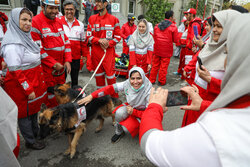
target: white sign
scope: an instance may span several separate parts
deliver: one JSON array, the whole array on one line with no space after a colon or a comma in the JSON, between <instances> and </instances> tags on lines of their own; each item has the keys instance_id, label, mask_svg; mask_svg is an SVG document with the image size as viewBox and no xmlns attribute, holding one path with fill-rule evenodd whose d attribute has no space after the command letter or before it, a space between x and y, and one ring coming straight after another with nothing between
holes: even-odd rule
<instances>
[{"instance_id":1,"label":"white sign","mask_svg":"<svg viewBox=\"0 0 250 167\"><path fill-rule=\"evenodd\" d=\"M120 12L120 3L112 3L111 6L111 12Z\"/></svg>"}]
</instances>

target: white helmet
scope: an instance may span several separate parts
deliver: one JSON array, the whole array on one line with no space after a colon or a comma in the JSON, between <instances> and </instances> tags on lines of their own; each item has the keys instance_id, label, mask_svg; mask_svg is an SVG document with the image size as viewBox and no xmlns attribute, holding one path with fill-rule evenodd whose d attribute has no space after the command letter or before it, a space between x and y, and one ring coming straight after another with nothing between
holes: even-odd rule
<instances>
[{"instance_id":1,"label":"white helmet","mask_svg":"<svg viewBox=\"0 0 250 167\"><path fill-rule=\"evenodd\" d=\"M40 1L46 5L55 6L60 6L60 0L42 0Z\"/></svg>"}]
</instances>

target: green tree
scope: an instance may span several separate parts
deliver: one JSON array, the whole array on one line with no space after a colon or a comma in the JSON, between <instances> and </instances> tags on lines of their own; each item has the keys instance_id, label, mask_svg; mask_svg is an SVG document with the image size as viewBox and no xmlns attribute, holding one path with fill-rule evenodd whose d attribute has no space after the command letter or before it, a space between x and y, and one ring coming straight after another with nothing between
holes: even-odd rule
<instances>
[{"instance_id":1,"label":"green tree","mask_svg":"<svg viewBox=\"0 0 250 167\"><path fill-rule=\"evenodd\" d=\"M196 15L201 18L203 18L204 11L205 7L205 2L206 0L199 0L198 4L197 13ZM188 3L186 11L187 10L190 8L192 8L196 9L197 1L198 0L192 0ZM206 17L210 14L211 6L210 7L209 3L207 3L205 14L205 18ZM208 1L210 0L207 0Z\"/></svg>"},{"instance_id":2,"label":"green tree","mask_svg":"<svg viewBox=\"0 0 250 167\"><path fill-rule=\"evenodd\" d=\"M169 3L165 0L142 0L142 4L145 6L146 10L146 16L145 14L146 19L154 25L158 24L160 22L165 19L165 12L169 10L170 10L173 5L174 4Z\"/></svg>"}]
</instances>

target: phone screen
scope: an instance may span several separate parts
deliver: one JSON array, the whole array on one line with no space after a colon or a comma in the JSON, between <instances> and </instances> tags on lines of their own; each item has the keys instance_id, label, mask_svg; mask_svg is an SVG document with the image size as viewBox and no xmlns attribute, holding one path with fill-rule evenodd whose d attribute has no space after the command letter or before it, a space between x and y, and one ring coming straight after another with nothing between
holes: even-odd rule
<instances>
[{"instance_id":1,"label":"phone screen","mask_svg":"<svg viewBox=\"0 0 250 167\"><path fill-rule=\"evenodd\" d=\"M193 30L194 30L194 34L197 40L198 38L198 30L197 26L194 25Z\"/></svg>"},{"instance_id":2,"label":"phone screen","mask_svg":"<svg viewBox=\"0 0 250 167\"><path fill-rule=\"evenodd\" d=\"M201 66L203 65L201 60L200 57L197 57L198 65L199 63L199 67L202 71L202 67Z\"/></svg>"},{"instance_id":3,"label":"phone screen","mask_svg":"<svg viewBox=\"0 0 250 167\"><path fill-rule=\"evenodd\" d=\"M187 105L188 103L188 97L186 93L182 91L169 91L168 94L166 107L167 105L167 107L172 106Z\"/></svg>"}]
</instances>

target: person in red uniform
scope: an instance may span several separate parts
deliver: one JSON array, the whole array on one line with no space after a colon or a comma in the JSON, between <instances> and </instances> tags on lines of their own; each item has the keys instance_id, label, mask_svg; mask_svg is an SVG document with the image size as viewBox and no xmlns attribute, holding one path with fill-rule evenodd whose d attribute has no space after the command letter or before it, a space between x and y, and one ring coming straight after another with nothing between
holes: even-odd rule
<instances>
[{"instance_id":1,"label":"person in red uniform","mask_svg":"<svg viewBox=\"0 0 250 167\"><path fill-rule=\"evenodd\" d=\"M58 76L53 76L52 74L53 70L59 71L63 71L65 66L67 69L67 73L70 73L71 69L70 62L72 61L71 54L70 42L63 29L63 26L56 16L59 12L58 9L60 4L60 0L41 0L41 6L42 10L41 13L35 16L32 21L32 30L31 34L34 41L40 46L41 50L42 60L42 64L46 83L48 87L53 87L57 84L65 84L65 74ZM53 94L48 94L49 103L49 107L53 107L57 105L56 99Z\"/></svg>"},{"instance_id":2,"label":"person in red uniform","mask_svg":"<svg viewBox=\"0 0 250 167\"><path fill-rule=\"evenodd\" d=\"M218 87L216 91L215 91L214 87L214 83L220 87L219 85L224 76L225 71L224 62L228 53L225 52L225 48L227 41L228 28L231 23L232 25L232 20L236 19L240 14L239 12L232 10L224 10L214 13L212 17L213 24L213 28L211 36L212 37L208 39L207 43L202 50L196 53L193 58L189 63L184 69L185 71L188 66L191 71L189 82L190 85L194 84L198 89L199 94L203 100L212 101L218 96ZM184 115L183 119L182 126L185 126L195 122L202 113L202 111L197 111L187 110ZM198 64L197 59L197 55L201 60L203 65L201 70ZM214 89L212 92L211 88ZM189 103L190 104L191 100Z\"/></svg>"},{"instance_id":3,"label":"person in red uniform","mask_svg":"<svg viewBox=\"0 0 250 167\"><path fill-rule=\"evenodd\" d=\"M25 8L16 8L12 10L10 20L8 25L8 29L3 39L2 46L2 54L8 70L4 82L4 88L6 92L12 99L16 104L18 108L18 123L21 133L25 140L26 147L39 150L44 148L45 144L36 140L38 136L39 129L37 121L37 114L40 110L41 104L46 102L47 98L47 87L44 80L44 73L42 69L41 62L40 48L38 46L32 39L30 34L31 28L31 20L33 15L29 9Z\"/></svg>"},{"instance_id":4,"label":"person in red uniform","mask_svg":"<svg viewBox=\"0 0 250 167\"><path fill-rule=\"evenodd\" d=\"M143 69L146 76L149 77L149 72L152 66L152 59L154 48L154 41L153 37L149 31L148 23L146 19L142 19L138 21L138 26L135 32L133 33L128 42L129 48L129 53L130 57L129 62L129 68L137 66L142 68Z\"/></svg>"},{"instance_id":5,"label":"person in red uniform","mask_svg":"<svg viewBox=\"0 0 250 167\"><path fill-rule=\"evenodd\" d=\"M226 66L225 75L222 81L221 92L211 105L199 118L196 122L183 128L179 128L173 131L163 131L162 121L164 111L166 111L166 105L167 91L158 89L156 94L152 89L148 107L142 117L140 127L140 134L139 138L142 150L150 161L156 166L162 166L166 167L171 166L211 166L215 167L228 166L247 166L250 162L249 144L250 130L249 122L250 118L250 78L248 77L250 68L249 64L250 60L248 47L250 40L246 35L250 29L249 14L240 14L237 18L232 21L233 25L229 27L229 32L227 36L227 42L228 54L225 62ZM191 97L193 101L192 105L186 106L193 110L200 105L198 93L188 86L184 89ZM180 156L183 159L180 161ZM198 101L196 100L198 96Z\"/></svg>"},{"instance_id":6,"label":"person in red uniform","mask_svg":"<svg viewBox=\"0 0 250 167\"><path fill-rule=\"evenodd\" d=\"M89 18L89 22L87 30L87 39L91 46L91 58L94 71L95 70L103 56L106 55L104 59L95 76L97 89L104 87L106 85L105 80L105 74L107 81L108 85L112 85L112 84L116 83L115 72L115 46L119 43L120 39L121 41L119 20L114 16L108 13L106 8L108 4L107 0L96 0L96 6L100 13L93 15ZM114 94L113 97L118 97L118 94Z\"/></svg>"},{"instance_id":7,"label":"person in red uniform","mask_svg":"<svg viewBox=\"0 0 250 167\"><path fill-rule=\"evenodd\" d=\"M121 29L121 36L123 39L123 52L122 54L128 55L129 53L129 45L128 47L127 43L130 37L136 29L138 27L134 24L135 18L133 15L128 15L128 22L123 25Z\"/></svg>"},{"instance_id":8,"label":"person in red uniform","mask_svg":"<svg viewBox=\"0 0 250 167\"><path fill-rule=\"evenodd\" d=\"M155 83L158 71L159 71L158 80L159 84L161 85L165 85L166 83L166 78L169 62L170 64L170 59L173 55L173 41L175 44L178 40L178 30L176 26L173 22L174 18L174 12L170 10L165 13L165 20L155 26L154 31L154 35L153 35L155 43L154 46L154 53L151 72L150 73L150 78L151 83Z\"/></svg>"},{"instance_id":9,"label":"person in red uniform","mask_svg":"<svg viewBox=\"0 0 250 167\"><path fill-rule=\"evenodd\" d=\"M186 17L189 22L187 37L186 44L186 54L185 58L186 56L186 64L188 64L187 62L191 60L194 53L193 53L192 49L193 45L194 31L194 26L197 26L198 34L202 33L201 32L201 22L202 20L200 18L196 17L196 10L192 8L191 7L188 11L184 12L184 13ZM187 60L188 59L187 57L189 57L189 60Z\"/></svg>"},{"instance_id":10,"label":"person in red uniform","mask_svg":"<svg viewBox=\"0 0 250 167\"><path fill-rule=\"evenodd\" d=\"M72 0L65 0L63 3L64 10L65 12L65 16L61 17L60 20L63 25L63 26L65 33L69 39L70 40L72 57L71 70L71 74L70 72L71 78L71 86L78 85L78 78L80 67L80 60L82 56L83 58L83 63L85 64L87 60L87 56L89 52L86 41L84 27L83 23L78 20L74 17L76 9L76 3Z\"/></svg>"},{"instance_id":11,"label":"person in red uniform","mask_svg":"<svg viewBox=\"0 0 250 167\"><path fill-rule=\"evenodd\" d=\"M114 143L118 142L122 138L126 132L130 133L132 137L135 137L139 131L140 119L142 115L148 104L149 96L152 85L146 76L142 68L138 67L133 67L129 72L129 78L125 81L111 85L105 87L95 91L86 97L78 101L78 104L87 104L94 99L100 97L107 95L113 94L113 91L117 93L123 91L126 97L127 103L121 105L116 108L113 112L115 112L115 118L116 122L115 127L115 135L111 138L111 142Z\"/></svg>"}]
</instances>

